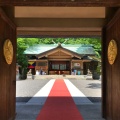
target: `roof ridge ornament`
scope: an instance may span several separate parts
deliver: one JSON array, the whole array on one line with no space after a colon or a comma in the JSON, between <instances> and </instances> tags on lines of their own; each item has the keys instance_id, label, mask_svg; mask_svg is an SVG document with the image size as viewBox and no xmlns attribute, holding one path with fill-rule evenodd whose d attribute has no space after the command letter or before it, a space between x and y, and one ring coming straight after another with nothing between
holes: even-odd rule
<instances>
[{"instance_id":1,"label":"roof ridge ornament","mask_svg":"<svg viewBox=\"0 0 120 120\"><path fill-rule=\"evenodd\" d=\"M62 47L60 42L58 42L58 46L56 47Z\"/></svg>"},{"instance_id":2,"label":"roof ridge ornament","mask_svg":"<svg viewBox=\"0 0 120 120\"><path fill-rule=\"evenodd\" d=\"M58 46L62 45L60 44L62 43L58 42Z\"/></svg>"}]
</instances>

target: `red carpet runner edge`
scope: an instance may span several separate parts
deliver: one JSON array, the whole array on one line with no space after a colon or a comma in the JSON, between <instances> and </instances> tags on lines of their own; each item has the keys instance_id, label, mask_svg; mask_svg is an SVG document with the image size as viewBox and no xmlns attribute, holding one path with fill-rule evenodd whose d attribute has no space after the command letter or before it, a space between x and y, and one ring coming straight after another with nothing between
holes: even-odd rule
<instances>
[{"instance_id":1,"label":"red carpet runner edge","mask_svg":"<svg viewBox=\"0 0 120 120\"><path fill-rule=\"evenodd\" d=\"M54 84L45 103L39 114L40 115L38 115L36 120L83 120L83 119L74 102L70 94L64 81L65 80L59 79L60 80L56 79Z\"/></svg>"}]
</instances>

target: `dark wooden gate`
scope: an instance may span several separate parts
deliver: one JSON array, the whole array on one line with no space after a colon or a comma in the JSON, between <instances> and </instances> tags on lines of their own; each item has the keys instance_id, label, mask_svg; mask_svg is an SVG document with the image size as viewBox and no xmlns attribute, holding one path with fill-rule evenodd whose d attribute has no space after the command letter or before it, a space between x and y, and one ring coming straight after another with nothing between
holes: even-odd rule
<instances>
[{"instance_id":1,"label":"dark wooden gate","mask_svg":"<svg viewBox=\"0 0 120 120\"><path fill-rule=\"evenodd\" d=\"M120 9L119 9L112 20L110 22L104 29L103 27L103 82L102 86L103 104L103 116L106 117L107 120L120 120L120 54L119 56L120 52ZM111 40L115 40L117 42L118 52L117 57L113 65L110 65L108 61L107 54L108 47L109 43Z\"/></svg>"},{"instance_id":2,"label":"dark wooden gate","mask_svg":"<svg viewBox=\"0 0 120 120\"><path fill-rule=\"evenodd\" d=\"M103 47L103 63L102 90L102 96L103 102L102 100L103 106L102 104L103 117L107 118L107 120L120 120L120 68L120 62L119 64L120 58L120 11L119 9L117 13L111 22L106 26L103 29L103 43L102 41ZM5 15L5 13L0 8L0 120L11 120L14 118L15 114L15 102L16 76L15 77L16 60L15 56L16 54L16 28L12 22L11 22L13 14L9 14ZM87 0L83 1L81 0L71 1L67 0L63 0L63 2L60 2L60 0L0 0L0 6L3 8L8 7L21 6L57 6L55 7L60 6L67 7L65 6L73 7L71 6L78 7L97 7L95 6L104 7L120 7L120 0ZM3 51L3 47L4 41L9 38L12 42L14 49L14 56L12 64L10 65L7 64L4 58ZM112 65L111 66L108 62L107 55L107 50L109 42L113 39L117 42L118 48L118 53L117 58L114 64ZM79 36L80 32L76 32L72 31L69 35L74 34L74 36L77 35ZM49 33L54 36L55 34L56 33L59 37L60 32L51 32ZM62 32L63 36L66 36L66 33ZM86 31L86 34L90 35L90 33ZM8 11L11 9L7 9L4 11ZM11 17L10 20L7 16ZM14 11L12 12L10 13L14 13ZM42 31L41 34L43 35ZM81 34L82 36L82 31Z\"/></svg>"},{"instance_id":3,"label":"dark wooden gate","mask_svg":"<svg viewBox=\"0 0 120 120\"><path fill-rule=\"evenodd\" d=\"M15 116L15 105L16 101L15 97L16 85L16 57L15 59L16 53L16 28L14 24L11 21L6 15L2 9L0 9L0 120L12 120ZM13 45L14 54L13 59L12 65L11 63L9 66L5 60L3 53L3 46L6 39L10 39Z\"/></svg>"}]
</instances>

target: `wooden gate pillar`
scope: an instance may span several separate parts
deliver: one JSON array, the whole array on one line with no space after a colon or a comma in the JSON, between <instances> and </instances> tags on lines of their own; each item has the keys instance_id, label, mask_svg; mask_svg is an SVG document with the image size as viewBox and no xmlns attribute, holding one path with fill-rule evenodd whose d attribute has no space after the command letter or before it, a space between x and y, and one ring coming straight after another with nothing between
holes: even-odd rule
<instances>
[{"instance_id":1,"label":"wooden gate pillar","mask_svg":"<svg viewBox=\"0 0 120 120\"><path fill-rule=\"evenodd\" d=\"M5 11L3 10L4 8L3 6L3 9L1 7L0 10L0 120L13 120L15 116L16 98L16 93L15 95L16 87L16 27L8 16L11 14L11 18L13 14L13 12L10 12L12 13L6 15ZM13 47L13 60L10 62L12 56L10 55L11 53L12 45ZM5 59L4 54L4 50L7 50L6 54L6 59ZM6 43L6 46L5 43L6 40L10 40L11 42ZM7 9L5 8L5 9L9 11L9 9ZM6 60L7 58L8 62L8 64ZM4 46L5 44L5 48Z\"/></svg>"},{"instance_id":2,"label":"wooden gate pillar","mask_svg":"<svg viewBox=\"0 0 120 120\"><path fill-rule=\"evenodd\" d=\"M103 30L103 49L103 72L102 89L103 89L102 93L103 99L102 97L103 103L103 116L104 118L105 116L106 120L120 120L120 86L120 9L118 9L118 10L111 21L108 24ZM109 43L112 42L113 39L114 41L115 42L117 43L113 43L109 45L113 45L112 46L109 52L109 56L110 54L112 55L112 61L116 52L115 53L113 52L117 49L117 55L115 60L113 64L110 63L108 58L111 58L111 57L108 57L108 53ZM117 44L117 48L116 45L116 44Z\"/></svg>"}]
</instances>

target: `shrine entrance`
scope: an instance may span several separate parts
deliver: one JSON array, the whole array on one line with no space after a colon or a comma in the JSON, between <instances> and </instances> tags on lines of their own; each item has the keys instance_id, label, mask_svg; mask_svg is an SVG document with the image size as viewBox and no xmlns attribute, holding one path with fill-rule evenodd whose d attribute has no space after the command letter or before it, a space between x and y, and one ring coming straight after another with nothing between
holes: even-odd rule
<instances>
[{"instance_id":1,"label":"shrine entrance","mask_svg":"<svg viewBox=\"0 0 120 120\"><path fill-rule=\"evenodd\" d=\"M120 16L119 18L120 12L120 0L114 0L104 1L106 0L98 1L89 0L83 1L65 1L60 2L59 0L54 1L50 0L41 1L35 0L34 1L28 0L21 1L17 0L12 1L8 0L2 0L0 3L0 55L1 53L0 61L0 92L0 120L13 120L16 114L15 105L16 101L15 97L16 89L16 52L17 48L16 41L17 37L34 37L32 36L39 37L39 36L46 37L51 36L56 37L54 36L61 37L81 37L85 36L90 37L97 36L102 37L102 73L102 116L108 120L120 120L120 115L118 111L120 111L120 104L119 100L120 96L120 69L119 71L120 65L119 63L120 59L119 45L120 43ZM109 58L108 53L108 47L111 40L115 41L118 47L117 56L112 65L108 61ZM53 62L53 66L55 66L50 69L53 69L59 66L59 70L61 69L65 69L65 65L68 63L57 63ZM12 51L12 54L8 55L6 54Z\"/></svg>"},{"instance_id":2,"label":"shrine entrance","mask_svg":"<svg viewBox=\"0 0 120 120\"><path fill-rule=\"evenodd\" d=\"M49 61L49 74L58 75L68 74L68 76L71 72L70 64L71 66L70 61Z\"/></svg>"}]
</instances>

